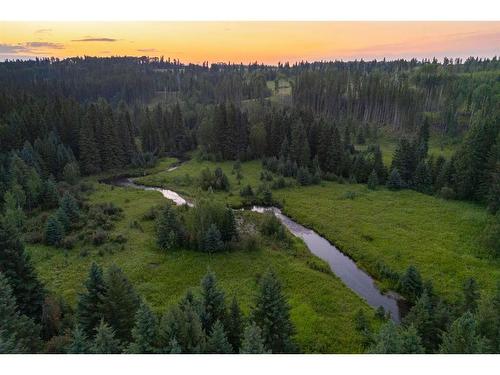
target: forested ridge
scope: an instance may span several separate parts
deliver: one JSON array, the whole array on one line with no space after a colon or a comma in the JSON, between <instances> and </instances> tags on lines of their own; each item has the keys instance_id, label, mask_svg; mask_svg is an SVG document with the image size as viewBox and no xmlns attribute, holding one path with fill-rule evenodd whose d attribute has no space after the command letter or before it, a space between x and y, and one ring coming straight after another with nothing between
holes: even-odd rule
<instances>
[{"instance_id":1,"label":"forested ridge","mask_svg":"<svg viewBox=\"0 0 500 375\"><path fill-rule=\"evenodd\" d=\"M88 240L97 246L109 240L118 243L124 239L109 237L107 231L120 216L120 209L111 205L88 206L85 196L91 189L82 177L123 172L128 168L144 170L155 166L160 157L170 156L215 161L235 161L234 175L241 176L241 161L260 160L263 168L259 192L242 186L240 194L248 203L273 204L272 190L286 187L315 185L325 181L364 184L374 190L384 186L391 190L410 189L448 199L474 202L491 212L482 237L491 259L500 258L500 61L496 59L468 59L326 62L268 65L256 64L185 64L171 59L120 57L106 58L84 57L0 62L0 299L5 317L0 337L0 352L143 353L236 353L293 352L300 350L292 340L294 329L289 320L288 306L273 272L261 279L261 297L256 297L254 309L244 324L236 300L229 307L210 272L202 282L202 298L188 293L178 306L161 317L154 315L119 268L110 267L105 275L99 266L93 265L75 314L66 303L47 292L37 276L18 234L27 242L71 249L81 232L88 233ZM403 294L415 305L402 329L388 324L377 334L361 313L356 324L366 339L365 349L375 352L498 352L498 334L485 333L493 326L499 333L498 293L490 298L477 318L479 293L473 278L464 288L464 304L446 308L430 286L422 281L416 270L408 269L408 288ZM238 234L232 211L220 206L203 203L186 213L166 209L151 214L158 222L158 246L165 250L179 246L210 253L245 244ZM203 191L228 191L229 181L221 169L202 171L196 182ZM456 146L450 158L430 153L430 140L435 137L454 140ZM384 163L382 142L388 134L398 139L390 164ZM262 306L271 299L282 301L274 316L268 317ZM280 224L270 223L271 238L285 241ZM467 349L459 347L462 333L473 329ZM280 332L269 332L268 319L275 319ZM212 308L220 309L218 318L204 315ZM291 92L283 94L280 87L285 84ZM116 300L129 305L116 307ZM33 226L30 217L38 217Z\"/></svg>"}]
</instances>

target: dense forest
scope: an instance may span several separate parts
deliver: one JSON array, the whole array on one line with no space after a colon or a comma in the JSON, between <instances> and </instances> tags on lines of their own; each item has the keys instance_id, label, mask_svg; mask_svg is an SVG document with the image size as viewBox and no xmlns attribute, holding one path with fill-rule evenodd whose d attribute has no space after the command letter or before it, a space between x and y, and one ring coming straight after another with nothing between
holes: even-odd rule
<instances>
[{"instance_id":1,"label":"dense forest","mask_svg":"<svg viewBox=\"0 0 500 375\"><path fill-rule=\"evenodd\" d=\"M245 318L236 299L229 303L211 271L202 280L199 295L191 292L162 316L154 314L119 267L111 266L106 270L93 263L75 309L47 290L39 279L22 240L70 249L80 228L94 229L92 242L105 241L106 229L120 214L120 209L111 205L90 206L84 197L89 188L85 177L153 167L161 157L235 162L234 174L239 175L240 162L260 160L265 181L267 172L281 178L258 192L259 203L272 204L271 189L280 189L293 180L299 186L317 185L324 181L367 185L369 189L410 190L451 200L473 202L491 213L483 234L491 259L500 259L500 64L499 59L466 59L327 62L268 65L215 64L189 65L171 59L120 57L106 58L87 57L0 62L0 352L137 353L290 353L301 351L293 340L294 329L280 282L273 272L262 275L250 315ZM463 304L450 306L436 295L431 284L422 280L417 270L409 268L400 289L413 306L402 327L387 322L377 333L361 311L355 325L366 339L365 350L380 353L417 353L498 352L500 347L499 292L478 308L479 293L474 278L463 289ZM232 209L209 202L202 202L187 212L167 207L156 213L158 248L166 249L178 246L210 253L230 247L239 240ZM227 190L228 180L221 170L201 172L199 184L202 190ZM457 146L449 158L430 153L430 138L453 139ZM381 143L388 134L398 139L390 164L385 163ZM281 226L268 218L269 224L263 231L285 242ZM45 212L39 233L29 227L27 218ZM241 196L254 197L250 186L241 190ZM285 83L290 92L282 94L279 87ZM275 100L286 95L288 100Z\"/></svg>"}]
</instances>

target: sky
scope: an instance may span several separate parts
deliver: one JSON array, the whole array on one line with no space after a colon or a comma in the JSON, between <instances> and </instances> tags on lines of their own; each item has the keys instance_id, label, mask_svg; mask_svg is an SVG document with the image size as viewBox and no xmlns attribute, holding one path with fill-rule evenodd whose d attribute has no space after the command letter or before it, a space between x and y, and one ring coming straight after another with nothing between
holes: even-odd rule
<instances>
[{"instance_id":1,"label":"sky","mask_svg":"<svg viewBox=\"0 0 500 375\"><path fill-rule=\"evenodd\" d=\"M292 22L212 22L0 22L0 60L22 58L46 57L99 56L165 56L186 63L218 62L275 64L279 62L334 60L419 58L467 57L471 56L492 57L500 54L500 22Z\"/></svg>"}]
</instances>

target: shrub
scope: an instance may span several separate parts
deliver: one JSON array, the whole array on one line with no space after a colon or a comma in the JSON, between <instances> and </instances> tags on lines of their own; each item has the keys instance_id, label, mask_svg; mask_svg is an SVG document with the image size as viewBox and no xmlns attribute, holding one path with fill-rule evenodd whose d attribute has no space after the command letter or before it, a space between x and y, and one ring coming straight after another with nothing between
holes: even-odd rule
<instances>
[{"instance_id":1,"label":"shrub","mask_svg":"<svg viewBox=\"0 0 500 375\"><path fill-rule=\"evenodd\" d=\"M209 168L202 170L199 177L199 186L204 190L209 190L210 188L213 190L221 190L228 191L230 187L229 180L220 167L217 167L212 175Z\"/></svg>"},{"instance_id":2,"label":"shrub","mask_svg":"<svg viewBox=\"0 0 500 375\"><path fill-rule=\"evenodd\" d=\"M240 196L243 197L253 197L254 195L254 193L251 186L249 185L248 185L244 187L240 190Z\"/></svg>"},{"instance_id":3,"label":"shrub","mask_svg":"<svg viewBox=\"0 0 500 375\"><path fill-rule=\"evenodd\" d=\"M74 246L77 240L76 236L67 236L63 238L61 242L61 247L63 247L65 249L70 249L74 248Z\"/></svg>"},{"instance_id":4,"label":"shrub","mask_svg":"<svg viewBox=\"0 0 500 375\"><path fill-rule=\"evenodd\" d=\"M387 187L392 190L399 190L403 188L404 186L403 181L402 183L401 177L397 168L394 168L391 173L389 177L389 179L387 183Z\"/></svg>"},{"instance_id":5,"label":"shrub","mask_svg":"<svg viewBox=\"0 0 500 375\"><path fill-rule=\"evenodd\" d=\"M439 192L439 197L440 197L447 200L451 200L455 198L455 194L454 190L448 187L443 187Z\"/></svg>"},{"instance_id":6,"label":"shrub","mask_svg":"<svg viewBox=\"0 0 500 375\"><path fill-rule=\"evenodd\" d=\"M282 224L276 216L271 212L265 212L263 215L262 221L260 225L260 231L263 235L277 239L282 240L286 239L286 233L284 228Z\"/></svg>"},{"instance_id":7,"label":"shrub","mask_svg":"<svg viewBox=\"0 0 500 375\"><path fill-rule=\"evenodd\" d=\"M99 246L105 243L108 238L108 233L101 229L97 229L92 235L92 242L94 246Z\"/></svg>"}]
</instances>

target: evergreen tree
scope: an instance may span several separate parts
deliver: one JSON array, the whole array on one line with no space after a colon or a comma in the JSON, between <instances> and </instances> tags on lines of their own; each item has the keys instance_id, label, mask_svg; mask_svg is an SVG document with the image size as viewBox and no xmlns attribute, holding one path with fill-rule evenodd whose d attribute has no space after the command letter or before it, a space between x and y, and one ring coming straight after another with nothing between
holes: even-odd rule
<instances>
[{"instance_id":1,"label":"evergreen tree","mask_svg":"<svg viewBox=\"0 0 500 375\"><path fill-rule=\"evenodd\" d=\"M405 186L412 187L413 183L414 175L417 163L415 148L408 140L403 138L400 141L394 153L391 168L392 170L397 169L400 175L401 180ZM392 172L391 175L392 178Z\"/></svg>"},{"instance_id":2,"label":"evergreen tree","mask_svg":"<svg viewBox=\"0 0 500 375\"><path fill-rule=\"evenodd\" d=\"M416 330L412 325L405 330L402 331L401 336L401 347L402 353L409 354L422 354L426 351L422 345L422 341L418 334Z\"/></svg>"},{"instance_id":3,"label":"evergreen tree","mask_svg":"<svg viewBox=\"0 0 500 375\"><path fill-rule=\"evenodd\" d=\"M500 282L497 282L496 290L493 295L483 299L479 306L477 315L478 317L478 323L480 334L484 336L488 341L489 350L494 353L500 353Z\"/></svg>"},{"instance_id":4,"label":"evergreen tree","mask_svg":"<svg viewBox=\"0 0 500 375\"><path fill-rule=\"evenodd\" d=\"M60 207L64 212L68 218L72 223L77 222L80 216L80 211L78 205L78 204L75 199L69 192L65 192L60 202Z\"/></svg>"},{"instance_id":5,"label":"evergreen tree","mask_svg":"<svg viewBox=\"0 0 500 375\"><path fill-rule=\"evenodd\" d=\"M410 265L402 276L399 282L399 287L403 295L407 297L410 301L415 302L422 295L423 289L423 283L420 274L416 268L412 265Z\"/></svg>"},{"instance_id":6,"label":"evergreen tree","mask_svg":"<svg viewBox=\"0 0 500 375\"><path fill-rule=\"evenodd\" d=\"M265 347L264 341L261 330L253 321L245 329L243 334L243 338L240 350L240 354L264 354L268 353Z\"/></svg>"},{"instance_id":7,"label":"evergreen tree","mask_svg":"<svg viewBox=\"0 0 500 375\"><path fill-rule=\"evenodd\" d=\"M466 354L483 353L485 349L485 341L483 337L479 335L476 319L470 312L467 312L453 322L449 330L444 335L442 344L440 347L440 353L447 354Z\"/></svg>"},{"instance_id":8,"label":"evergreen tree","mask_svg":"<svg viewBox=\"0 0 500 375\"><path fill-rule=\"evenodd\" d=\"M227 336L228 340L232 347L234 353L238 353L241 343L243 331L243 321L242 313L239 306L235 296L233 298L229 309L229 313L227 319L226 328Z\"/></svg>"},{"instance_id":9,"label":"evergreen tree","mask_svg":"<svg viewBox=\"0 0 500 375\"><path fill-rule=\"evenodd\" d=\"M226 318L226 309L224 292L218 287L216 278L214 272L208 271L201 281L201 290L202 302L201 319L203 328L207 333L212 331L212 328L216 321L224 322Z\"/></svg>"},{"instance_id":10,"label":"evergreen tree","mask_svg":"<svg viewBox=\"0 0 500 375\"><path fill-rule=\"evenodd\" d=\"M211 253L219 251L224 248L224 244L221 239L221 234L219 230L215 224L211 224L206 233L204 239L203 244L203 248L206 252Z\"/></svg>"},{"instance_id":11,"label":"evergreen tree","mask_svg":"<svg viewBox=\"0 0 500 375\"><path fill-rule=\"evenodd\" d=\"M97 328L104 315L104 305L107 288L103 276L102 269L97 264L92 263L87 280L85 282L85 291L79 294L76 313L78 325L88 337L93 337L95 329Z\"/></svg>"},{"instance_id":12,"label":"evergreen tree","mask_svg":"<svg viewBox=\"0 0 500 375\"><path fill-rule=\"evenodd\" d=\"M47 209L56 208L59 202L59 196L56 184L52 176L45 181L43 189L42 198L42 206Z\"/></svg>"},{"instance_id":13,"label":"evergreen tree","mask_svg":"<svg viewBox=\"0 0 500 375\"><path fill-rule=\"evenodd\" d=\"M367 185L370 190L375 190L378 184L378 179L377 174L375 170L372 170L372 171L369 177Z\"/></svg>"},{"instance_id":14,"label":"evergreen tree","mask_svg":"<svg viewBox=\"0 0 500 375\"><path fill-rule=\"evenodd\" d=\"M404 186L397 168L392 169L392 170L387 183L387 187L392 190L399 190L403 188Z\"/></svg>"},{"instance_id":15,"label":"evergreen tree","mask_svg":"<svg viewBox=\"0 0 500 375\"><path fill-rule=\"evenodd\" d=\"M429 167L427 163L422 160L418 165L415 172L414 181L414 185L416 190L422 193L429 194L432 192L432 175Z\"/></svg>"},{"instance_id":16,"label":"evergreen tree","mask_svg":"<svg viewBox=\"0 0 500 375\"><path fill-rule=\"evenodd\" d=\"M8 280L4 274L0 271L0 353L10 354L35 352L38 348L39 344L39 329L31 319L24 315L20 314Z\"/></svg>"},{"instance_id":17,"label":"evergreen tree","mask_svg":"<svg viewBox=\"0 0 500 375\"><path fill-rule=\"evenodd\" d=\"M466 312L468 311L472 313L475 313L477 309L480 297L480 293L479 288L475 279L473 278L468 278L465 282L462 289L463 293L463 311Z\"/></svg>"},{"instance_id":18,"label":"evergreen tree","mask_svg":"<svg viewBox=\"0 0 500 375\"><path fill-rule=\"evenodd\" d=\"M209 336L207 342L207 352L215 354L229 354L233 352L232 347L227 338L225 333L223 325L218 319L213 325Z\"/></svg>"},{"instance_id":19,"label":"evergreen tree","mask_svg":"<svg viewBox=\"0 0 500 375\"><path fill-rule=\"evenodd\" d=\"M32 319L36 322L40 322L44 297L44 287L38 279L30 258L19 238L16 228L10 223L0 216L0 272L4 275L12 289L20 313Z\"/></svg>"},{"instance_id":20,"label":"evergreen tree","mask_svg":"<svg viewBox=\"0 0 500 375\"><path fill-rule=\"evenodd\" d=\"M266 347L270 349L273 353L290 353L296 350L292 337L294 333L294 328L290 320L290 308L282 291L281 284L273 272L269 271L262 278L260 284L260 289L255 301L255 306L252 312L252 317L256 324L262 329L262 333Z\"/></svg>"},{"instance_id":21,"label":"evergreen tree","mask_svg":"<svg viewBox=\"0 0 500 375\"><path fill-rule=\"evenodd\" d=\"M106 323L101 319L100 323L96 330L95 338L93 344L91 348L91 352L97 354L117 354L121 352L120 347L120 342L115 337L113 329Z\"/></svg>"},{"instance_id":22,"label":"evergreen tree","mask_svg":"<svg viewBox=\"0 0 500 375\"><path fill-rule=\"evenodd\" d=\"M67 350L68 354L86 354L90 353L90 346L88 342L85 334L81 328L77 324L72 333L72 340Z\"/></svg>"},{"instance_id":23,"label":"evergreen tree","mask_svg":"<svg viewBox=\"0 0 500 375\"><path fill-rule=\"evenodd\" d=\"M180 224L178 219L174 208L170 205L166 205L161 211L158 219L156 224L157 242L159 247L164 250L169 250L174 248L179 245L180 241Z\"/></svg>"},{"instance_id":24,"label":"evergreen tree","mask_svg":"<svg viewBox=\"0 0 500 375\"><path fill-rule=\"evenodd\" d=\"M135 321L135 325L132 331L133 340L129 347L128 351L131 353L142 354L155 353L158 339L158 324L155 316L148 306L143 302L137 311Z\"/></svg>"},{"instance_id":25,"label":"evergreen tree","mask_svg":"<svg viewBox=\"0 0 500 375\"><path fill-rule=\"evenodd\" d=\"M48 217L45 228L45 241L47 245L55 246L59 246L61 242L64 237L64 230L63 226L59 221L55 215Z\"/></svg>"},{"instance_id":26,"label":"evergreen tree","mask_svg":"<svg viewBox=\"0 0 500 375\"><path fill-rule=\"evenodd\" d=\"M310 159L310 152L308 140L304 124L300 120L292 126L291 140L290 147L290 155L293 161L297 162L298 166L308 166Z\"/></svg>"},{"instance_id":27,"label":"evergreen tree","mask_svg":"<svg viewBox=\"0 0 500 375\"><path fill-rule=\"evenodd\" d=\"M79 147L80 163L83 173L88 175L100 172L101 168L101 158L96 140L95 129L98 123L98 116L96 104L91 104L88 109L87 116L80 129L79 140Z\"/></svg>"},{"instance_id":28,"label":"evergreen tree","mask_svg":"<svg viewBox=\"0 0 500 375\"><path fill-rule=\"evenodd\" d=\"M131 332L135 322L135 316L140 304L140 300L131 284L121 269L115 265L111 265L108 270L105 278L106 290L104 301L104 320L114 329L117 339L124 343L130 342L132 338Z\"/></svg>"},{"instance_id":29,"label":"evergreen tree","mask_svg":"<svg viewBox=\"0 0 500 375\"><path fill-rule=\"evenodd\" d=\"M375 343L373 345L370 350L371 353L386 354L397 354L402 353L402 341L399 333L393 321L389 320L380 330L375 339Z\"/></svg>"}]
</instances>

